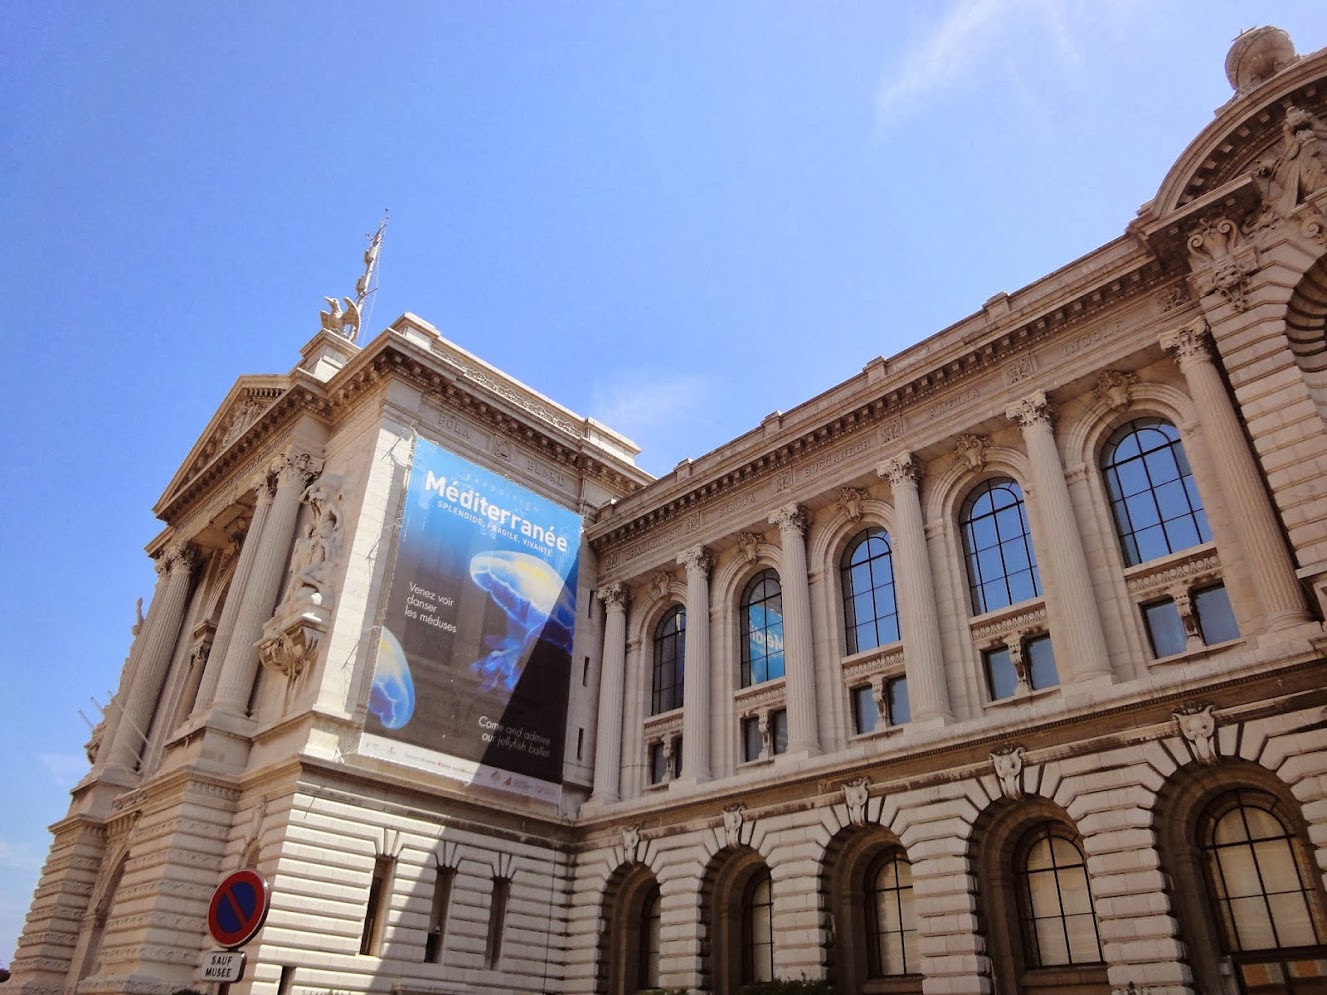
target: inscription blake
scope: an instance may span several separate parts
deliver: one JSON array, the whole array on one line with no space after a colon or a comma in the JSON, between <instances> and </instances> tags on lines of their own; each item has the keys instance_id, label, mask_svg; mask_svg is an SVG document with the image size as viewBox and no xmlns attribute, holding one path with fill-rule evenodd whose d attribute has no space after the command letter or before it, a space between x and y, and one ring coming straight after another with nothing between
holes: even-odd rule
<instances>
[{"instance_id":1,"label":"inscription blake","mask_svg":"<svg viewBox=\"0 0 1327 995\"><path fill-rule=\"evenodd\" d=\"M566 488L569 482L565 475L526 456L524 461L529 472L562 488Z\"/></svg>"}]
</instances>

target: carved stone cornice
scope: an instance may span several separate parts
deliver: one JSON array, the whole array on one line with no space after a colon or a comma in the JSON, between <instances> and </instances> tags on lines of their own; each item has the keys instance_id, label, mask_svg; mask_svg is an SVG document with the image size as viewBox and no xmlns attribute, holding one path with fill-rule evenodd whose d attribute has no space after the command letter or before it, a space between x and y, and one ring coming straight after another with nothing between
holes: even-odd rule
<instances>
[{"instance_id":1,"label":"carved stone cornice","mask_svg":"<svg viewBox=\"0 0 1327 995\"><path fill-rule=\"evenodd\" d=\"M630 587L621 582L614 582L599 590L598 595L608 613L615 612L624 613L629 605L631 597Z\"/></svg>"},{"instance_id":2,"label":"carved stone cornice","mask_svg":"<svg viewBox=\"0 0 1327 995\"><path fill-rule=\"evenodd\" d=\"M844 683L848 685L857 684L874 676L885 674L902 674L905 666L905 654L902 646L896 645L892 648L886 648L843 665L842 672Z\"/></svg>"},{"instance_id":3,"label":"carved stone cornice","mask_svg":"<svg viewBox=\"0 0 1327 995\"><path fill-rule=\"evenodd\" d=\"M907 486L916 487L920 482L923 473L921 464L910 451L905 451L897 456L883 461L877 465L877 475L884 478L888 479L892 487Z\"/></svg>"},{"instance_id":4,"label":"carved stone cornice","mask_svg":"<svg viewBox=\"0 0 1327 995\"><path fill-rule=\"evenodd\" d=\"M1125 573L1126 582L1131 598L1173 589L1182 590L1200 582L1218 577L1222 570L1218 553L1208 544L1173 556L1128 568Z\"/></svg>"},{"instance_id":5,"label":"carved stone cornice","mask_svg":"<svg viewBox=\"0 0 1327 995\"><path fill-rule=\"evenodd\" d=\"M1029 631L1033 632L1046 630L1047 614L1044 604L1024 609L1006 609L998 616L985 618L981 623L971 626L972 639L980 643L1015 632Z\"/></svg>"},{"instance_id":6,"label":"carved stone cornice","mask_svg":"<svg viewBox=\"0 0 1327 995\"><path fill-rule=\"evenodd\" d=\"M698 573L708 578L713 567L713 559L709 551L703 545L696 545L683 550L677 554L676 562L684 567L689 577Z\"/></svg>"},{"instance_id":7,"label":"carved stone cornice","mask_svg":"<svg viewBox=\"0 0 1327 995\"><path fill-rule=\"evenodd\" d=\"M793 503L778 507L768 517L769 524L777 526L782 534L792 534L800 537L805 535L808 524L808 520L805 510L797 504Z\"/></svg>"},{"instance_id":8,"label":"carved stone cornice","mask_svg":"<svg viewBox=\"0 0 1327 995\"><path fill-rule=\"evenodd\" d=\"M1050 427L1055 421L1055 412L1044 391L1038 390L1007 407L1005 413L1007 418L1015 423L1023 430L1041 426Z\"/></svg>"},{"instance_id":9,"label":"carved stone cornice","mask_svg":"<svg viewBox=\"0 0 1327 995\"><path fill-rule=\"evenodd\" d=\"M786 689L783 680L778 680L740 689L734 693L735 706L738 712L748 714L763 707L784 704L786 697Z\"/></svg>"}]
</instances>

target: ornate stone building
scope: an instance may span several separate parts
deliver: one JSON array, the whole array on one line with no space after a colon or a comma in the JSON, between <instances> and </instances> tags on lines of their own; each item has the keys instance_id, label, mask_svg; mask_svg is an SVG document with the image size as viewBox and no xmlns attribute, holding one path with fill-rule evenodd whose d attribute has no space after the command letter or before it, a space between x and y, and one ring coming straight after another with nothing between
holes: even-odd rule
<instances>
[{"instance_id":1,"label":"ornate stone building","mask_svg":"<svg viewBox=\"0 0 1327 995\"><path fill-rule=\"evenodd\" d=\"M1106 993L1134 985L1160 995L1327 992L1327 696L1323 670L1327 537L1327 50L1300 58L1275 28L1241 35L1226 63L1236 93L1188 148L1120 238L927 339L656 481L637 469L627 440L514 382L408 314L361 348L334 326L317 335L290 374L241 378L156 507L166 529L149 546L161 579L67 817L59 823L12 970L17 991L159 994L196 983L208 897L223 871L254 865L273 882L272 912L254 944L242 992L627 993L658 984L729 995L750 979L829 978L839 993ZM413 452L423 439L583 517L558 791L548 797L492 789L366 746L381 716L387 604Z\"/></svg>"}]
</instances>

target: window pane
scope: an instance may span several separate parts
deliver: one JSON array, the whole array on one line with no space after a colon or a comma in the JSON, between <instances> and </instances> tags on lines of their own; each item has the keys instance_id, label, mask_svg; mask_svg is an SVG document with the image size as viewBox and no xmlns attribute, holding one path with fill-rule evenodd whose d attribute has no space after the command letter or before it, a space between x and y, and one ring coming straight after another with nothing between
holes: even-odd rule
<instances>
[{"instance_id":1,"label":"window pane","mask_svg":"<svg viewBox=\"0 0 1327 995\"><path fill-rule=\"evenodd\" d=\"M855 731L859 734L869 733L875 730L879 717L879 711L873 696L873 689L868 685L854 687L851 691L854 716Z\"/></svg>"},{"instance_id":2,"label":"window pane","mask_svg":"<svg viewBox=\"0 0 1327 995\"><path fill-rule=\"evenodd\" d=\"M786 752L788 744L788 718L786 710L781 709L770 713L770 724L772 728L773 752L778 755Z\"/></svg>"},{"instance_id":3,"label":"window pane","mask_svg":"<svg viewBox=\"0 0 1327 995\"><path fill-rule=\"evenodd\" d=\"M1231 912L1237 930L1240 948L1246 950L1268 949L1276 946L1275 936L1272 929L1267 906L1263 896L1245 898L1235 898L1230 903Z\"/></svg>"},{"instance_id":4,"label":"window pane","mask_svg":"<svg viewBox=\"0 0 1327 995\"><path fill-rule=\"evenodd\" d=\"M992 700L998 700L1012 696L1017 688L1017 675L1011 661L1009 652L1005 647L987 651L984 655L988 684Z\"/></svg>"},{"instance_id":5,"label":"window pane","mask_svg":"<svg viewBox=\"0 0 1327 995\"><path fill-rule=\"evenodd\" d=\"M1020 488L1014 481L996 479L979 484L965 501L960 518L973 612L978 614L1035 596L1039 593Z\"/></svg>"},{"instance_id":6,"label":"window pane","mask_svg":"<svg viewBox=\"0 0 1327 995\"><path fill-rule=\"evenodd\" d=\"M1058 918L1047 920L1038 920L1035 924L1035 935L1037 948L1039 955L1037 966L1050 966L1070 964L1068 948L1064 933L1062 920Z\"/></svg>"},{"instance_id":7,"label":"window pane","mask_svg":"<svg viewBox=\"0 0 1327 995\"><path fill-rule=\"evenodd\" d=\"M650 771L650 784L659 784L664 780L666 768L663 747L661 743L652 743L649 749Z\"/></svg>"},{"instance_id":8,"label":"window pane","mask_svg":"<svg viewBox=\"0 0 1327 995\"><path fill-rule=\"evenodd\" d=\"M1102 453L1102 470L1111 496L1117 531L1126 563L1132 565L1190 547L1210 539L1205 516L1176 427L1158 418L1140 418L1123 425L1113 433Z\"/></svg>"},{"instance_id":9,"label":"window pane","mask_svg":"<svg viewBox=\"0 0 1327 995\"><path fill-rule=\"evenodd\" d=\"M1291 893L1269 895L1268 900L1280 947L1310 946L1317 942L1304 894L1298 891Z\"/></svg>"},{"instance_id":10,"label":"window pane","mask_svg":"<svg viewBox=\"0 0 1327 995\"><path fill-rule=\"evenodd\" d=\"M747 717L742 720L743 756L743 760L748 762L757 759L760 755L763 746L757 717Z\"/></svg>"},{"instance_id":11,"label":"window pane","mask_svg":"<svg viewBox=\"0 0 1327 995\"><path fill-rule=\"evenodd\" d=\"M1075 964L1097 963L1102 960L1095 921L1090 909L1087 913L1067 916L1065 925L1068 936L1068 943L1071 962Z\"/></svg>"},{"instance_id":12,"label":"window pane","mask_svg":"<svg viewBox=\"0 0 1327 995\"><path fill-rule=\"evenodd\" d=\"M1233 898L1262 894L1262 887L1259 880L1251 849L1246 846L1238 845L1222 849L1219 853L1220 866L1227 894Z\"/></svg>"},{"instance_id":13,"label":"window pane","mask_svg":"<svg viewBox=\"0 0 1327 995\"><path fill-rule=\"evenodd\" d=\"M1210 645L1238 638L1239 634L1227 594L1223 585L1195 592L1193 600L1204 642Z\"/></svg>"},{"instance_id":14,"label":"window pane","mask_svg":"<svg viewBox=\"0 0 1327 995\"><path fill-rule=\"evenodd\" d=\"M889 716L889 722L893 725L900 725L910 721L910 707L906 676L888 681L886 687Z\"/></svg>"},{"instance_id":15,"label":"window pane","mask_svg":"<svg viewBox=\"0 0 1327 995\"><path fill-rule=\"evenodd\" d=\"M1186 644L1184 629L1177 608L1171 599L1142 607L1154 656L1160 658L1183 652Z\"/></svg>"},{"instance_id":16,"label":"window pane","mask_svg":"<svg viewBox=\"0 0 1327 995\"><path fill-rule=\"evenodd\" d=\"M1051 640L1049 636L1041 636L1028 641L1025 648L1025 655L1032 689L1039 689L1056 686L1059 682L1056 668Z\"/></svg>"}]
</instances>

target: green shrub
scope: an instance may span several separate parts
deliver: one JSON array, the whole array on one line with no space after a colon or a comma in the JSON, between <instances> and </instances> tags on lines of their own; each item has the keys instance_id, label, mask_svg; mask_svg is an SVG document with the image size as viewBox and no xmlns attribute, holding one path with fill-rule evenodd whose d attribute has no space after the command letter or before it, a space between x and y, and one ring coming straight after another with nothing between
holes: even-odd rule
<instances>
[{"instance_id":1,"label":"green shrub","mask_svg":"<svg viewBox=\"0 0 1327 995\"><path fill-rule=\"evenodd\" d=\"M737 995L833 995L833 988L829 981L821 980L774 980L776 981L754 983L741 986Z\"/></svg>"}]
</instances>

